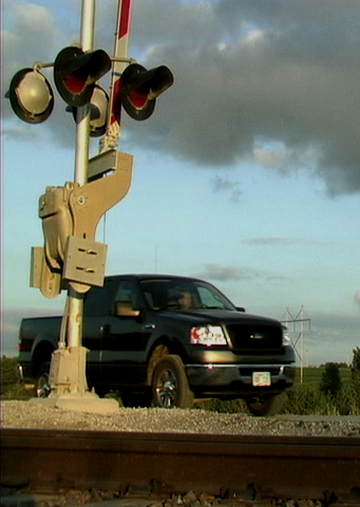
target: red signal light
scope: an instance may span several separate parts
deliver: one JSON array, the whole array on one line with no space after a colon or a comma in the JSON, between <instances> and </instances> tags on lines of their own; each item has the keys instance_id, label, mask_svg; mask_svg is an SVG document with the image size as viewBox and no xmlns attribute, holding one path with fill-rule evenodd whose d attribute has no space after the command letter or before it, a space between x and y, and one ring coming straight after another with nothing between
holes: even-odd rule
<instances>
[{"instance_id":1,"label":"red signal light","mask_svg":"<svg viewBox=\"0 0 360 507\"><path fill-rule=\"evenodd\" d=\"M111 59L104 50L97 50L93 52L83 52L81 48L71 46L63 49L57 56L54 63L54 80L58 91L65 102L74 107L81 107L90 102L96 81L110 70L111 66Z\"/></svg>"},{"instance_id":2,"label":"red signal light","mask_svg":"<svg viewBox=\"0 0 360 507\"><path fill-rule=\"evenodd\" d=\"M78 78L75 76L68 76L70 77L64 79L64 83L68 90L73 93L75 94L79 94L84 88L87 80Z\"/></svg>"},{"instance_id":3,"label":"red signal light","mask_svg":"<svg viewBox=\"0 0 360 507\"><path fill-rule=\"evenodd\" d=\"M173 75L166 66L162 66L149 70L138 64L131 64L124 71L121 78L121 104L130 117L138 121L142 121L150 117L154 110L156 98L173 84L174 80Z\"/></svg>"},{"instance_id":4,"label":"red signal light","mask_svg":"<svg viewBox=\"0 0 360 507\"><path fill-rule=\"evenodd\" d=\"M141 109L147 105L148 101L148 94L135 91L129 93L129 100L133 105L136 109Z\"/></svg>"}]
</instances>

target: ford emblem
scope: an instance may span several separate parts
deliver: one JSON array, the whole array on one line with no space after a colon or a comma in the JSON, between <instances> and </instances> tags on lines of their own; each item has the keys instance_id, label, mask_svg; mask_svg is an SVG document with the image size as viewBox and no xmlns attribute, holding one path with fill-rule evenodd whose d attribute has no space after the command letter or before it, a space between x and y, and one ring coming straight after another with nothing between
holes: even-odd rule
<instances>
[{"instance_id":1,"label":"ford emblem","mask_svg":"<svg viewBox=\"0 0 360 507\"><path fill-rule=\"evenodd\" d=\"M265 337L266 336L262 333L254 333L256 334L251 334L250 337L252 339L258 340L259 339L264 339Z\"/></svg>"}]
</instances>

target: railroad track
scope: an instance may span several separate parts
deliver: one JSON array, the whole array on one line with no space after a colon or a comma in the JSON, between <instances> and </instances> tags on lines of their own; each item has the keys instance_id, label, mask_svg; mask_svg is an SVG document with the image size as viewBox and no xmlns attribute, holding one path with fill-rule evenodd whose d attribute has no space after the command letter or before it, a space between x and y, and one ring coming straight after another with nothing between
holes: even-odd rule
<instances>
[{"instance_id":1,"label":"railroad track","mask_svg":"<svg viewBox=\"0 0 360 507\"><path fill-rule=\"evenodd\" d=\"M136 493L157 495L193 491L199 493L203 492L224 497L254 500L277 497L322 499L333 498L352 504L360 504L360 437L285 437L159 433L112 432L27 429L12 429L6 428L1 430L1 483L3 487L9 486L26 487L32 490L96 489L118 491L122 494Z\"/></svg>"}]
</instances>

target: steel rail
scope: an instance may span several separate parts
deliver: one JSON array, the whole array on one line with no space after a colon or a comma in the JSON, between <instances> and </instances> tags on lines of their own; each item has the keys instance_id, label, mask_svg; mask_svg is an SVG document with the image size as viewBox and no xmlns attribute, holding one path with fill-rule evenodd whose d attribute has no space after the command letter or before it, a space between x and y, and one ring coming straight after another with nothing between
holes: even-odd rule
<instances>
[{"instance_id":1,"label":"steel rail","mask_svg":"<svg viewBox=\"0 0 360 507\"><path fill-rule=\"evenodd\" d=\"M140 491L151 494L178 493L190 490L224 496L242 497L252 500L271 497L305 498L320 499L327 495L334 495L338 498L352 498L360 493L360 437L286 437L161 433L110 432L28 429L12 429L6 428L1 430L1 485L6 486L27 486L34 489L60 490L65 488L78 489L106 489L123 493Z\"/></svg>"}]
</instances>

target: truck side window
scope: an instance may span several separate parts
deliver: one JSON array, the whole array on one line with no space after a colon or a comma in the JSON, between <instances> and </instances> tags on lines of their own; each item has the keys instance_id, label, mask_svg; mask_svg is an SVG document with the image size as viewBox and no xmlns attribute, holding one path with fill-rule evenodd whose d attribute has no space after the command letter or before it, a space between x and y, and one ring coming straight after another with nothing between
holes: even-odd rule
<instances>
[{"instance_id":1,"label":"truck side window","mask_svg":"<svg viewBox=\"0 0 360 507\"><path fill-rule=\"evenodd\" d=\"M137 290L135 285L133 281L129 280L121 280L118 287L115 298L115 302L125 302L129 303L133 309L139 309L141 305L139 299Z\"/></svg>"},{"instance_id":2,"label":"truck side window","mask_svg":"<svg viewBox=\"0 0 360 507\"><path fill-rule=\"evenodd\" d=\"M198 290L202 304L206 307L211 308L215 308L224 309L225 307L224 303L223 302L219 297L217 297L215 293L211 292L205 287L198 287Z\"/></svg>"},{"instance_id":3,"label":"truck side window","mask_svg":"<svg viewBox=\"0 0 360 507\"><path fill-rule=\"evenodd\" d=\"M114 297L118 284L115 280L110 279L106 279L104 288L102 287L94 287L86 294L85 301L85 316L92 317L102 316L111 314L113 307Z\"/></svg>"}]
</instances>

